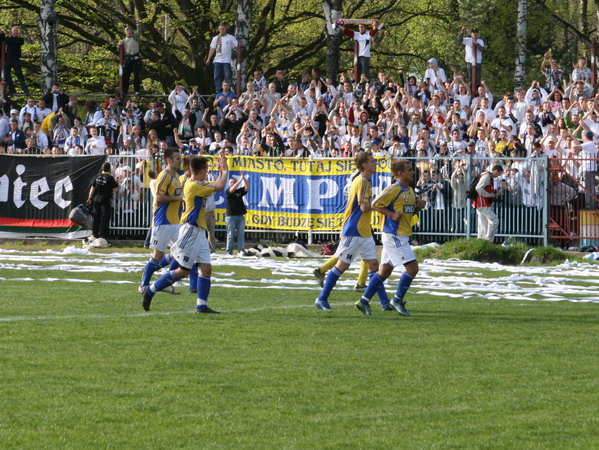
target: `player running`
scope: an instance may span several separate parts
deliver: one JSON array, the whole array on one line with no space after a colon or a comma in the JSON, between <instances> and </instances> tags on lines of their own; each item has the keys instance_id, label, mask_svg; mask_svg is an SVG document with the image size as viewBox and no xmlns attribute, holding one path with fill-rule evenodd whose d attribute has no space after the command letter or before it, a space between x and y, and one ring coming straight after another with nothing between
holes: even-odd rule
<instances>
[{"instance_id":1,"label":"player running","mask_svg":"<svg viewBox=\"0 0 599 450\"><path fill-rule=\"evenodd\" d=\"M152 230L150 244L152 254L143 271L140 293L149 286L152 275L157 271L171 264L171 255L165 255L167 247L173 244L177 238L180 226L182 187L178 171L181 165L181 154L177 148L167 148L164 152L164 158L166 167L159 175L156 181L157 185L153 208ZM179 294L172 286L164 292Z\"/></svg>"},{"instance_id":2,"label":"player running","mask_svg":"<svg viewBox=\"0 0 599 450\"><path fill-rule=\"evenodd\" d=\"M328 300L330 294L341 274L347 270L356 256L361 256L366 263L369 271L369 275L374 275L378 269L378 263L375 244L370 226L371 220L371 204L372 190L371 179L376 170L376 163L371 153L367 152L359 152L355 159L355 164L360 173L352 182L345 211L340 243L335 254L338 260L334 267L329 271L320 295L315 301L315 306L320 309L331 310ZM383 285L378 292L382 309L391 309Z\"/></svg>"},{"instance_id":3,"label":"player running","mask_svg":"<svg viewBox=\"0 0 599 450\"><path fill-rule=\"evenodd\" d=\"M215 183L205 181L209 171L209 160L205 157L194 156L190 162L191 178L185 182L183 193L185 205L185 210L181 219L181 225L176 243L170 250L178 265L177 268L166 273L150 286L143 290L142 299L142 306L144 310L149 311L151 302L155 292L163 289L188 276L194 264L199 265L197 313L219 313L208 307L207 302L211 284L211 264L205 213L206 199L215 192L221 191L225 188L228 176L228 166L226 157L222 153L218 159L218 166L219 174Z\"/></svg>"},{"instance_id":4,"label":"player running","mask_svg":"<svg viewBox=\"0 0 599 450\"><path fill-rule=\"evenodd\" d=\"M413 190L409 185L413 182L414 174L413 166L407 161L397 160L392 163L392 172L397 181L385 189L372 203L372 209L385 215L382 239L383 249L379 271L371 278L368 286L361 299L356 302L356 308L365 314L370 315L369 301L376 292L384 285L384 281L390 276L396 266L400 264L404 265L405 271L401 277L396 293L390 304L400 314L404 316L411 316L405 307L404 297L419 270L418 263L409 242L409 238L412 234L412 227L417 219L416 213L425 207L425 200L417 199Z\"/></svg>"}]
</instances>

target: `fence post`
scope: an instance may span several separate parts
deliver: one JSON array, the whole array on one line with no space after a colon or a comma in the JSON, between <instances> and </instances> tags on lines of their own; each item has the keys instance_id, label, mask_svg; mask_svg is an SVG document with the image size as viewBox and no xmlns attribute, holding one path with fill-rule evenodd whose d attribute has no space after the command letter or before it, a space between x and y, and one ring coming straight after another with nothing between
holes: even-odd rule
<instances>
[{"instance_id":1,"label":"fence post","mask_svg":"<svg viewBox=\"0 0 599 450\"><path fill-rule=\"evenodd\" d=\"M596 78L596 74L597 64L596 62L597 38L593 38L591 42L591 85L596 88L597 87Z\"/></svg>"},{"instance_id":2,"label":"fence post","mask_svg":"<svg viewBox=\"0 0 599 450\"><path fill-rule=\"evenodd\" d=\"M124 91L124 58L125 60L124 53L124 45L119 45L119 74L118 72L120 98L123 99L125 94Z\"/></svg>"},{"instance_id":3,"label":"fence post","mask_svg":"<svg viewBox=\"0 0 599 450\"><path fill-rule=\"evenodd\" d=\"M544 180L543 211L542 216L543 238L543 245L548 247L548 226L549 204L548 198L549 196L548 189L549 171L548 173L549 165L549 160L547 154L544 157L545 170L544 171Z\"/></svg>"},{"instance_id":4,"label":"fence post","mask_svg":"<svg viewBox=\"0 0 599 450\"><path fill-rule=\"evenodd\" d=\"M471 220L472 216L472 202L468 199L466 207L466 238L469 239L471 238L472 228ZM466 181L467 180L466 186L469 186L472 180L473 175L472 171L473 165L473 155L469 153L469 158Z\"/></svg>"},{"instance_id":5,"label":"fence post","mask_svg":"<svg viewBox=\"0 0 599 450\"><path fill-rule=\"evenodd\" d=\"M5 75L5 60L6 44L3 40L0 46L0 93L4 98L5 96L5 88L6 84Z\"/></svg>"}]
</instances>

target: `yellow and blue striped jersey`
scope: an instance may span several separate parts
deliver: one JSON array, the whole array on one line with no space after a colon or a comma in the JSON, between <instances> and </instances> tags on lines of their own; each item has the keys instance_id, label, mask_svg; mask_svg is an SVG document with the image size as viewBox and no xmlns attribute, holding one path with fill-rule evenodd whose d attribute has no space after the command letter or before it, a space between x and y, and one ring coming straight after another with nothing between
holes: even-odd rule
<instances>
[{"instance_id":1,"label":"yellow and blue striped jersey","mask_svg":"<svg viewBox=\"0 0 599 450\"><path fill-rule=\"evenodd\" d=\"M205 207L207 198L215 192L215 184L203 181L197 181L188 179L185 183L183 191L184 195L185 210L181 219L181 223L183 224L187 223L202 229L207 229L205 213Z\"/></svg>"},{"instance_id":2,"label":"yellow and blue striped jersey","mask_svg":"<svg viewBox=\"0 0 599 450\"><path fill-rule=\"evenodd\" d=\"M349 193L347 206L345 210L341 236L351 236L372 237L371 225L371 211L363 212L360 207L360 204L370 202L372 195L372 186L370 180L360 174L352 182Z\"/></svg>"},{"instance_id":3,"label":"yellow and blue striped jersey","mask_svg":"<svg viewBox=\"0 0 599 450\"><path fill-rule=\"evenodd\" d=\"M395 182L382 191L373 201L373 208L385 208L395 212L401 212L402 214L398 221L394 221L389 216L384 216L383 232L395 234L401 236L412 236L412 227L416 218L416 199L414 191L411 187L403 187L399 182Z\"/></svg>"},{"instance_id":4,"label":"yellow and blue striped jersey","mask_svg":"<svg viewBox=\"0 0 599 450\"><path fill-rule=\"evenodd\" d=\"M160 194L171 196L181 195L181 185L178 174L173 176L168 170L164 170L159 175L156 181L156 194L153 205L154 214L153 215L153 226L176 224L180 224L181 208L181 202L179 201L164 203L158 203L157 196Z\"/></svg>"}]
</instances>

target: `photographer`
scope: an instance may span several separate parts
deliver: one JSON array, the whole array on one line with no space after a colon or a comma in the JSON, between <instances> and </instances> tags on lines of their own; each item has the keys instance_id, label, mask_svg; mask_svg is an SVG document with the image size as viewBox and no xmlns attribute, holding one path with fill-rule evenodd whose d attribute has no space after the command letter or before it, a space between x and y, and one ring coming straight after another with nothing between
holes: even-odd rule
<instances>
[{"instance_id":1,"label":"photographer","mask_svg":"<svg viewBox=\"0 0 599 450\"><path fill-rule=\"evenodd\" d=\"M498 197L502 195L502 189L495 190L494 185L494 179L503 174L503 167L498 164L492 167L490 172L483 172L476 187L477 195L473 205L476 209L478 224L478 238L487 240L492 242L499 225L499 220L492 208L492 203Z\"/></svg>"}]
</instances>

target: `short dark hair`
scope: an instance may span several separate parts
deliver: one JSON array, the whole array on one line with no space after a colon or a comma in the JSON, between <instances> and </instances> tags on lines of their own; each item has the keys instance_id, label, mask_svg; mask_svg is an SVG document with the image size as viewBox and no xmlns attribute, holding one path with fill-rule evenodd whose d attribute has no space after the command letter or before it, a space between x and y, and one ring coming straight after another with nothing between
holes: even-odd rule
<instances>
[{"instance_id":1,"label":"short dark hair","mask_svg":"<svg viewBox=\"0 0 599 450\"><path fill-rule=\"evenodd\" d=\"M208 165L209 161L208 158L201 156L195 156L191 158L190 163L191 172L194 174L198 173L205 169Z\"/></svg>"},{"instance_id":2,"label":"short dark hair","mask_svg":"<svg viewBox=\"0 0 599 450\"><path fill-rule=\"evenodd\" d=\"M180 152L180 149L178 148L173 147L169 147L164 150L164 157L165 163L167 159L172 159L174 153Z\"/></svg>"},{"instance_id":3,"label":"short dark hair","mask_svg":"<svg viewBox=\"0 0 599 450\"><path fill-rule=\"evenodd\" d=\"M397 176L397 174L404 172L410 169L411 167L411 163L406 160L394 160L392 164L392 166L391 171L393 175Z\"/></svg>"},{"instance_id":4,"label":"short dark hair","mask_svg":"<svg viewBox=\"0 0 599 450\"><path fill-rule=\"evenodd\" d=\"M111 164L108 162L104 162L102 166L102 171L105 172L110 172L111 170Z\"/></svg>"},{"instance_id":5,"label":"short dark hair","mask_svg":"<svg viewBox=\"0 0 599 450\"><path fill-rule=\"evenodd\" d=\"M499 171L503 172L504 170L503 166L499 164L497 164L492 167L492 171Z\"/></svg>"},{"instance_id":6,"label":"short dark hair","mask_svg":"<svg viewBox=\"0 0 599 450\"><path fill-rule=\"evenodd\" d=\"M372 155L372 152L360 151L356 156L354 160L355 162L356 168L361 172L363 168L366 163Z\"/></svg>"}]
</instances>

